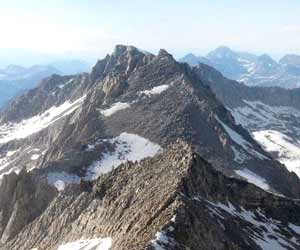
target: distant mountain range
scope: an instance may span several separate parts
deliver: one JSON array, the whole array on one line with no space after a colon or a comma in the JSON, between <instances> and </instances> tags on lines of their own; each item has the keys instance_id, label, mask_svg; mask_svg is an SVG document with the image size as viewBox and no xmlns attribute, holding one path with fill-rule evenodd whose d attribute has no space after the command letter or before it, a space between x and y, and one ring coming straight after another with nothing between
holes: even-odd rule
<instances>
[{"instance_id":1,"label":"distant mountain range","mask_svg":"<svg viewBox=\"0 0 300 250\"><path fill-rule=\"evenodd\" d=\"M180 59L181 62L185 62L193 66L203 63L212 66L221 72L225 77L242 82L250 86L262 86L266 87L271 86L277 86L285 88L295 88L300 87L300 56L291 54L285 56L277 62L268 55L264 54L259 56L249 53L234 51L227 47L220 47L204 56L197 56L193 54L189 54Z\"/></svg>"},{"instance_id":2,"label":"distant mountain range","mask_svg":"<svg viewBox=\"0 0 300 250\"><path fill-rule=\"evenodd\" d=\"M84 62L76 60L69 61L56 61L51 64L47 65L35 65L31 67L24 67L17 65L10 65L0 70L0 107L6 104L9 100L25 91L36 87L41 80L54 74L58 74L71 75L89 71L90 69L89 65Z\"/></svg>"}]
</instances>

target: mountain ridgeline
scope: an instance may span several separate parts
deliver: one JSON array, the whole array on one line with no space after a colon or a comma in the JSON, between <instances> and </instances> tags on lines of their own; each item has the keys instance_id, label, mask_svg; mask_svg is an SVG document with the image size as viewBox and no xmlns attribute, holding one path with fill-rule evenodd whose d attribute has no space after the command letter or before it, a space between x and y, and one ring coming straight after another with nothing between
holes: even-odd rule
<instances>
[{"instance_id":1,"label":"mountain ridgeline","mask_svg":"<svg viewBox=\"0 0 300 250\"><path fill-rule=\"evenodd\" d=\"M67 74L67 75L90 71L90 67L85 63L80 61L73 60L69 61L59 61L52 63L48 65L35 65L28 68L16 65L10 65L0 70L0 108L8 104L10 100L23 93L28 90L35 88L42 79L49 77L54 74Z\"/></svg>"},{"instance_id":2,"label":"mountain ridgeline","mask_svg":"<svg viewBox=\"0 0 300 250\"><path fill-rule=\"evenodd\" d=\"M276 86L288 89L300 87L300 56L292 54L285 55L284 57L277 62L268 55L264 54L259 56L249 53L234 51L227 47L220 47L209 53L204 57L200 56L198 57L193 54L189 54L180 59L180 61L188 63L192 66L196 66L200 63L203 63L213 67L222 73L226 77L236 80L250 86L258 86L267 87Z\"/></svg>"},{"instance_id":3,"label":"mountain ridgeline","mask_svg":"<svg viewBox=\"0 0 300 250\"><path fill-rule=\"evenodd\" d=\"M22 250L35 249L41 250L74 249L124 249L269 249L300 249L300 228L299 213L300 181L296 174L289 171L259 144L241 124L237 124L220 89L218 81L226 79L212 68L205 65L193 68L184 63L179 63L166 50L160 50L157 56L143 52L132 46L117 45L113 53L98 61L90 73L66 76L54 75L43 80L38 87L14 99L0 115L0 199L0 245L0 249Z\"/></svg>"}]
</instances>

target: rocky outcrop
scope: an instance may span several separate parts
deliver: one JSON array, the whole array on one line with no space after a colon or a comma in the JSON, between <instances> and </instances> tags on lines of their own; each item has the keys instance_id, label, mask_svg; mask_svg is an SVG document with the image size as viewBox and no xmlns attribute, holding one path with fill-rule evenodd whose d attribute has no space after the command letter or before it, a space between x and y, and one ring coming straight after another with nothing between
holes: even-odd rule
<instances>
[{"instance_id":1,"label":"rocky outcrop","mask_svg":"<svg viewBox=\"0 0 300 250\"><path fill-rule=\"evenodd\" d=\"M283 244L289 244L290 249L299 249L299 235L287 225L300 225L299 216L299 202L274 195L243 181L227 177L215 169L197 154L187 143L178 142L168 148L164 153L152 158L146 159L139 163L128 162L108 174L102 176L95 182L84 182L77 186L71 186L57 196L43 213L31 223L26 226L20 233L4 245L0 249L22 250L34 248L46 250L54 250L63 243L75 241L81 238L109 237L113 239L112 249L155 249L160 246L164 249L259 249L260 238L267 244L279 235ZM278 227L278 231L274 232L267 227L271 221ZM271 238L264 238L264 234L269 234ZM256 228L257 224L262 224L261 228ZM243 215L247 211L250 217Z\"/></svg>"},{"instance_id":2,"label":"rocky outcrop","mask_svg":"<svg viewBox=\"0 0 300 250\"><path fill-rule=\"evenodd\" d=\"M56 189L48 184L44 181L37 178L23 169L17 176L14 172L4 177L1 181L0 190L0 227L1 245L15 237L24 227L38 217L46 208L57 193Z\"/></svg>"}]
</instances>

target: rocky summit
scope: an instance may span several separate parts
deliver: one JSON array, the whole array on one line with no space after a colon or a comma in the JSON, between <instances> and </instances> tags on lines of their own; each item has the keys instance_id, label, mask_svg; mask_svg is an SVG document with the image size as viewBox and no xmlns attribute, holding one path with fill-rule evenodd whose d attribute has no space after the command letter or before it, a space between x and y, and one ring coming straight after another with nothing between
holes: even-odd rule
<instances>
[{"instance_id":1,"label":"rocky summit","mask_svg":"<svg viewBox=\"0 0 300 250\"><path fill-rule=\"evenodd\" d=\"M228 103L216 89L218 80L210 67L192 68L188 64L178 62L163 48L156 56L131 46L117 45L111 54L98 61L90 73L64 76L54 75L41 81L38 87L15 99L0 113L0 250L60 250L157 249L300 249L300 224L299 215L300 181L296 174L291 172L258 142L245 124L239 123Z\"/></svg>"}]
</instances>

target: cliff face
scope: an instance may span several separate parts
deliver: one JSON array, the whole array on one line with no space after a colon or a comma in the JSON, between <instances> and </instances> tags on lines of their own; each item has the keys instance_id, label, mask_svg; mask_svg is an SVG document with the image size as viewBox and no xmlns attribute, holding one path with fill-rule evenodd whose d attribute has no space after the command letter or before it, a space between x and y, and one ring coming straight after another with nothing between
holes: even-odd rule
<instances>
[{"instance_id":1,"label":"cliff face","mask_svg":"<svg viewBox=\"0 0 300 250\"><path fill-rule=\"evenodd\" d=\"M28 173L23 169L18 175L14 173L4 177L1 182L0 191L1 189L0 198L0 229L1 243L5 243L15 237L21 230L25 226L30 223L40 215L46 208L55 196L57 193L56 189L40 179L33 176L32 174Z\"/></svg>"},{"instance_id":2,"label":"cliff face","mask_svg":"<svg viewBox=\"0 0 300 250\"><path fill-rule=\"evenodd\" d=\"M269 249L262 248L263 244L270 247L276 243L282 250L286 245L293 249L299 249L299 236L296 225L300 225L299 214L299 202L274 195L266 192L246 182L225 176L220 172L214 169L185 143L178 142L171 146L163 153L153 158L146 159L139 163L128 162L117 169L93 182L83 182L77 187L69 187L55 197L44 212L31 223L24 227L18 235L7 242L1 249L55 249L67 242L74 242L79 239L112 238L112 249Z\"/></svg>"}]
</instances>

